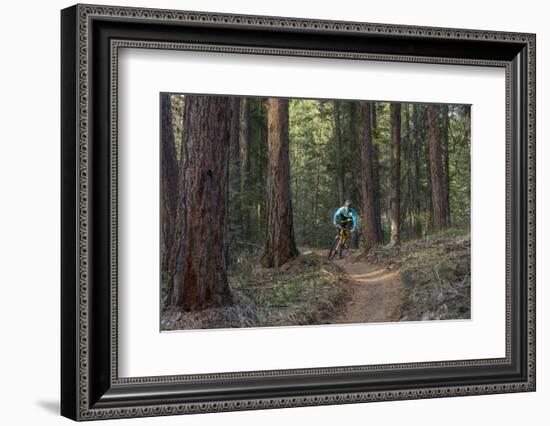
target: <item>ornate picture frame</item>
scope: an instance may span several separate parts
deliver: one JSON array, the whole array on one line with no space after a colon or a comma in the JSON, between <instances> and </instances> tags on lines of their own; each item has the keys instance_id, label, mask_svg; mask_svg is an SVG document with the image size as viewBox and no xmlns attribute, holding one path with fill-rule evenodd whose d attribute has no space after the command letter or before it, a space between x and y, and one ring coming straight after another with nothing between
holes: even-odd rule
<instances>
[{"instance_id":1,"label":"ornate picture frame","mask_svg":"<svg viewBox=\"0 0 550 426\"><path fill-rule=\"evenodd\" d=\"M535 34L331 21L88 5L77 5L61 11L62 93L61 155L62 163L62 271L61 294L62 348L61 367L61 414L74 420L85 420L257 409L531 391L535 390ZM120 378L118 372L117 272L118 246L117 126L118 50L123 47L182 50L360 60L502 67L506 74L506 356L502 358L391 364L386 364L206 374Z\"/></svg>"}]
</instances>

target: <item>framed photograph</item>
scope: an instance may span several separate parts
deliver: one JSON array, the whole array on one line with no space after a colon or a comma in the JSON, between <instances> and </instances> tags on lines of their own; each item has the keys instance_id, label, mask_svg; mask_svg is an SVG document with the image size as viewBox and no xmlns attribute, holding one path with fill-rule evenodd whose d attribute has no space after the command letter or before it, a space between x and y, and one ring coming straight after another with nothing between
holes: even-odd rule
<instances>
[{"instance_id":1,"label":"framed photograph","mask_svg":"<svg viewBox=\"0 0 550 426\"><path fill-rule=\"evenodd\" d=\"M535 34L85 5L76 5L61 11L62 93L62 155L61 414L75 420L134 417L530 391L535 391Z\"/></svg>"}]
</instances>

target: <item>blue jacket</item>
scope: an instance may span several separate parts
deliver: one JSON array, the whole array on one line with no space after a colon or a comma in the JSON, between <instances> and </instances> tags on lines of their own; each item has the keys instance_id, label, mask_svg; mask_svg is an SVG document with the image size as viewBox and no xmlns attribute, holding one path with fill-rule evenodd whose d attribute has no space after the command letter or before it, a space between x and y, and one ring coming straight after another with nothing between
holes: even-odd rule
<instances>
[{"instance_id":1,"label":"blue jacket","mask_svg":"<svg viewBox=\"0 0 550 426\"><path fill-rule=\"evenodd\" d=\"M347 213L345 207L340 207L335 213L333 217L333 224L335 225L340 221L339 217L342 216L346 218L351 218L353 222L352 231L356 230L358 226L358 218L356 213L353 208L349 208L349 210Z\"/></svg>"}]
</instances>

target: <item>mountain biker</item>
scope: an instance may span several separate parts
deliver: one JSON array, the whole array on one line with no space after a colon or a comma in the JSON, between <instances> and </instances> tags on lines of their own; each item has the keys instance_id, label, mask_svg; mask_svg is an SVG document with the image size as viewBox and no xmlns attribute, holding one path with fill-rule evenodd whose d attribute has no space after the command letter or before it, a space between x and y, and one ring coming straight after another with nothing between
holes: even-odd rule
<instances>
[{"instance_id":1,"label":"mountain biker","mask_svg":"<svg viewBox=\"0 0 550 426\"><path fill-rule=\"evenodd\" d=\"M347 230L353 232L357 229L358 225L358 219L357 215L355 211L352 207L352 203L349 199L345 201L343 206L337 209L333 217L333 225L336 227L342 227Z\"/></svg>"}]
</instances>

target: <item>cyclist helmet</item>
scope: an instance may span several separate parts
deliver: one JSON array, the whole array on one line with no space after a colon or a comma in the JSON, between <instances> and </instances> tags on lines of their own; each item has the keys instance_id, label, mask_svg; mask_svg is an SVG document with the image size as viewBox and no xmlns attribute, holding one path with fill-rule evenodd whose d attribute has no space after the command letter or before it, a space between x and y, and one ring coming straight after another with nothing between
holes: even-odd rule
<instances>
[{"instance_id":1,"label":"cyclist helmet","mask_svg":"<svg viewBox=\"0 0 550 426\"><path fill-rule=\"evenodd\" d=\"M344 206L348 208L352 207L352 201L349 199L347 199L346 201L345 199Z\"/></svg>"}]
</instances>

